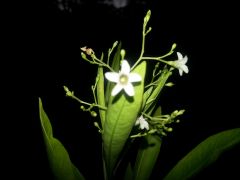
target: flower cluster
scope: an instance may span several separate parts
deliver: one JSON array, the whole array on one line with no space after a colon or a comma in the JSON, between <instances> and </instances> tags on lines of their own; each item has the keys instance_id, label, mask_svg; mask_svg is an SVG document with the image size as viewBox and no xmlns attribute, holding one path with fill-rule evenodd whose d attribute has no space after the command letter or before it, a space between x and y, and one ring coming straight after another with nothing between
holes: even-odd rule
<instances>
[{"instance_id":1,"label":"flower cluster","mask_svg":"<svg viewBox=\"0 0 240 180\"><path fill-rule=\"evenodd\" d=\"M151 133L156 133L161 135L165 135L165 131L170 132L172 129L166 126L174 122L179 122L174 118L182 114L184 110L177 111L177 115L172 114L170 115L161 115L163 114L153 115L157 108L156 106L160 92L166 86L170 87L174 84L171 82L166 82L171 75L173 70L178 69L180 76L189 72L188 66L186 64L188 60L188 56L183 56L180 52L176 52L177 60L165 60L165 58L171 55L175 52L176 44L174 44L169 52L163 56L153 57L148 57L144 56L145 44L145 38L152 28L146 29L151 13L149 11L144 19L143 28L143 34L142 49L139 57L131 68L128 61L125 57L126 52L117 41L113 45L108 51L107 61L102 54L101 58L97 58L95 51L93 49L86 46L80 48L82 52L81 53L83 59L98 66L99 70L95 83L92 88L95 103L88 103L78 98L66 87L64 87L67 96L71 97L81 103L81 109L84 111L89 111L92 116L97 117L97 113L92 109L97 108L100 110L101 125L96 126L102 133L101 127L104 129L105 116L111 114L108 106L112 103L108 101L114 97L118 97L114 102L124 93L125 98L129 97L134 100L130 104L134 104L138 98L138 103L136 111L137 112L134 122L140 131L137 135L133 135L133 138ZM155 68L153 71L152 79L149 84L145 84L145 78L146 67L141 69L142 75L134 70L140 66L140 63L149 61L156 62ZM115 54L111 65L111 55L115 50ZM141 93L138 88L140 86L144 90ZM104 84L104 79L108 80L108 82ZM105 67L107 70L103 71ZM141 106L138 105L142 102ZM89 106L86 108L83 106ZM98 125L98 122L94 123ZM138 92L136 96L136 91Z\"/></svg>"}]
</instances>

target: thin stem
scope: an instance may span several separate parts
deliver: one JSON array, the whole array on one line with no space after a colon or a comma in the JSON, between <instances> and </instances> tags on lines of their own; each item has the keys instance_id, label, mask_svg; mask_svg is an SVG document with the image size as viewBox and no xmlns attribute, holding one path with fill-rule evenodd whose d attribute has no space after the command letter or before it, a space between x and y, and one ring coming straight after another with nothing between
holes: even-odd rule
<instances>
[{"instance_id":1,"label":"thin stem","mask_svg":"<svg viewBox=\"0 0 240 180\"><path fill-rule=\"evenodd\" d=\"M142 60L154 60L168 64L168 61L163 60L161 57L142 57Z\"/></svg>"},{"instance_id":2,"label":"thin stem","mask_svg":"<svg viewBox=\"0 0 240 180\"><path fill-rule=\"evenodd\" d=\"M153 86L157 86L159 84L157 82L159 81L154 81L156 82L153 82L149 84L144 87L145 89L150 87Z\"/></svg>"},{"instance_id":3,"label":"thin stem","mask_svg":"<svg viewBox=\"0 0 240 180\"><path fill-rule=\"evenodd\" d=\"M96 56L92 57L95 63L96 64L100 65L101 66L107 67L110 70L114 72L114 70L110 66L99 59ZM97 60L95 61L95 60ZM96 62L97 61L97 62Z\"/></svg>"},{"instance_id":4,"label":"thin stem","mask_svg":"<svg viewBox=\"0 0 240 180\"><path fill-rule=\"evenodd\" d=\"M132 70L139 64L142 59L143 53L144 55L145 43L145 37L146 35L145 30L146 26L144 24L143 28L142 37L142 46L140 55L138 59L134 65L132 66L131 70Z\"/></svg>"},{"instance_id":5,"label":"thin stem","mask_svg":"<svg viewBox=\"0 0 240 180\"><path fill-rule=\"evenodd\" d=\"M97 75L94 86L92 86L92 92L94 97L94 101L97 105L97 99L95 93L95 91L99 78Z\"/></svg>"},{"instance_id":6,"label":"thin stem","mask_svg":"<svg viewBox=\"0 0 240 180\"><path fill-rule=\"evenodd\" d=\"M146 27L144 25L143 30L142 46L142 48L140 56L137 61L132 67L131 70L132 70L141 62L139 61L146 60L155 60L169 64L167 63L168 62L162 59L164 58L171 55L173 53L176 46L175 43L172 47L170 51L166 54L162 56L158 57L143 57L145 46L145 37L149 32L152 29L149 29L146 33L145 30Z\"/></svg>"},{"instance_id":7,"label":"thin stem","mask_svg":"<svg viewBox=\"0 0 240 180\"><path fill-rule=\"evenodd\" d=\"M79 103L84 104L90 106L97 107L103 110L107 110L107 108L103 106L96 104L93 103L91 104L81 100L75 96L73 95L70 97L78 101Z\"/></svg>"},{"instance_id":8,"label":"thin stem","mask_svg":"<svg viewBox=\"0 0 240 180\"><path fill-rule=\"evenodd\" d=\"M131 135L130 138L134 138L141 137L148 135L148 133L142 133L144 134L141 133L137 133L139 134Z\"/></svg>"}]
</instances>

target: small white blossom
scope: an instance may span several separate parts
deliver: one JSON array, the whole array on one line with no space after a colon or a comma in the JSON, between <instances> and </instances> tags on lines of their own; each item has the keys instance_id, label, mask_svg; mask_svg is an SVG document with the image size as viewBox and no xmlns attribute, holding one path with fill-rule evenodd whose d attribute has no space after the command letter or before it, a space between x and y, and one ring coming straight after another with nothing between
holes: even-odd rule
<instances>
[{"instance_id":1,"label":"small white blossom","mask_svg":"<svg viewBox=\"0 0 240 180\"><path fill-rule=\"evenodd\" d=\"M135 124L136 125L140 125L140 129L144 130L143 129L149 130L149 125L145 118L141 115L137 120Z\"/></svg>"},{"instance_id":2,"label":"small white blossom","mask_svg":"<svg viewBox=\"0 0 240 180\"><path fill-rule=\"evenodd\" d=\"M189 70L186 64L188 60L188 58L186 55L184 58L180 52L177 52L178 60L174 61L170 61L169 64L170 65L174 66L174 67L178 68L180 76L182 76L183 72L188 73L189 71Z\"/></svg>"},{"instance_id":3,"label":"small white blossom","mask_svg":"<svg viewBox=\"0 0 240 180\"><path fill-rule=\"evenodd\" d=\"M116 84L111 93L112 96L114 96L118 94L122 89L130 96L134 96L134 88L132 84L134 82L140 82L142 79L140 75L136 73L132 73L131 74L130 69L131 71L129 63L125 60L122 60L121 69L119 72L120 73L112 72L106 72L105 75L106 79L107 79L112 82L116 83Z\"/></svg>"}]
</instances>

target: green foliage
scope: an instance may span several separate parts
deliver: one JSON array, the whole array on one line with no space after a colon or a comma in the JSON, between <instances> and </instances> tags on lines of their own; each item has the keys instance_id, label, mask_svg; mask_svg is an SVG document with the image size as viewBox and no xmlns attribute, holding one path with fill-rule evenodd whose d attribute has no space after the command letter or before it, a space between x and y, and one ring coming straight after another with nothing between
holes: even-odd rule
<instances>
[{"instance_id":1,"label":"green foliage","mask_svg":"<svg viewBox=\"0 0 240 180\"><path fill-rule=\"evenodd\" d=\"M39 112L42 130L43 134L49 161L53 174L56 179L57 180L84 180L84 178L78 170L72 163L69 157L68 153L62 144L59 140L53 137L53 134L51 125L48 117L43 108L41 99L39 97Z\"/></svg>"},{"instance_id":2,"label":"green foliage","mask_svg":"<svg viewBox=\"0 0 240 180\"><path fill-rule=\"evenodd\" d=\"M104 158L105 158L108 175L110 177L112 176L112 172L115 166L120 153L125 144L125 143L128 138L134 124L135 123L141 107L144 87L143 81L134 87L135 91L135 96L132 98L120 93L119 96L111 97L108 104L108 108L106 114L106 118L103 130L103 143L105 155ZM140 74L144 80L146 69L146 63L144 60L133 72Z\"/></svg>"},{"instance_id":3,"label":"green foliage","mask_svg":"<svg viewBox=\"0 0 240 180\"><path fill-rule=\"evenodd\" d=\"M124 180L129 180L133 179L133 170L130 163L128 163L125 173L124 178Z\"/></svg>"},{"instance_id":4,"label":"green foliage","mask_svg":"<svg viewBox=\"0 0 240 180\"><path fill-rule=\"evenodd\" d=\"M120 55L122 44L121 46L121 42L120 42L117 47L117 49L114 55L113 59L112 64L111 66L114 71L117 72L119 71L120 65L121 55ZM111 91L114 85L113 83L108 82L107 84L105 98L106 96L106 103L108 104L109 99L111 96ZM115 47L114 45L113 47Z\"/></svg>"},{"instance_id":5,"label":"green foliage","mask_svg":"<svg viewBox=\"0 0 240 180\"><path fill-rule=\"evenodd\" d=\"M162 140L159 136L155 135L146 135L141 141L141 146L138 151L136 162L134 168L134 180L144 180L149 179L152 173L152 171L157 160L160 150L162 142ZM161 108L159 107L154 114L154 116L157 116L161 115Z\"/></svg>"},{"instance_id":6,"label":"green foliage","mask_svg":"<svg viewBox=\"0 0 240 180\"><path fill-rule=\"evenodd\" d=\"M152 171L157 160L160 150L162 141L160 137L157 135L148 135L144 137L143 137L141 146L139 149L136 162L136 165L134 169L134 180L144 180L149 179L152 173Z\"/></svg>"},{"instance_id":7,"label":"green foliage","mask_svg":"<svg viewBox=\"0 0 240 180\"><path fill-rule=\"evenodd\" d=\"M98 73L97 78L98 76L97 89L97 98L98 104L104 107L105 107L105 99L104 86L104 82L103 67L99 66L98 69ZM105 117L106 115L106 111L101 109L99 109L99 112L101 121L101 125L104 126Z\"/></svg>"},{"instance_id":8,"label":"green foliage","mask_svg":"<svg viewBox=\"0 0 240 180\"><path fill-rule=\"evenodd\" d=\"M115 178L115 172L117 171L124 154L130 149L133 138L140 138L141 144L137 150L136 161L127 160L127 164L124 180L146 180L150 178L159 155L163 137L172 131L171 123L180 121L176 119L179 115L182 115L185 110L176 110L169 114L162 115L161 108L155 108L158 104L160 94L164 86L172 87L173 83L167 83L174 69L178 69L181 76L183 72L188 73L187 60L187 56L183 57L181 53L177 52L178 60L165 60L165 58L173 54L177 44L173 44L171 50L164 55L155 57L150 56L148 57L144 56L145 46L145 38L152 28L147 26L151 16L151 11L149 10L144 18L142 34L142 45L139 57L129 71L139 76L139 84L136 80L130 81L122 81L129 72L120 77L114 78L119 71L121 62L124 58L126 51L122 49L122 44L116 41L108 51L107 58L104 62L103 52L100 59L96 56L94 51L86 46L81 48L81 55L84 60L94 65L98 65L98 70L96 80L92 88L94 103L86 102L80 99L64 85L64 89L67 97L74 99L80 103L80 109L91 114L94 117L100 119L94 121L94 125L102 135L102 150L104 179L109 180ZM240 143L240 128L237 128L219 133L208 138L201 143L176 164L176 165L167 175L164 180L183 180L191 178L198 173L204 168L215 162L222 153ZM66 150L60 141L53 137L52 127L47 115L44 111L41 100L39 97L39 112L44 139L51 169L54 175L57 180L84 180L84 178L78 170L72 163ZM131 82L134 87L135 95L121 91L113 97L111 92L116 82L126 89L127 83ZM149 84L145 86L145 78L147 67L147 62L155 62L155 67L152 73L152 77ZM107 83L105 87L104 68L111 71L106 74ZM94 108L98 108L99 112L99 117L98 115ZM130 141L127 147L126 144L130 137L132 141ZM133 128L134 125L139 125L139 128ZM108 74L113 75L109 78ZM124 72L121 69L120 73Z\"/></svg>"},{"instance_id":9,"label":"green foliage","mask_svg":"<svg viewBox=\"0 0 240 180\"><path fill-rule=\"evenodd\" d=\"M179 161L176 165L167 175L164 179L165 180L177 180L179 179L184 180L189 179L211 164L217 160L222 153L226 151L240 143L240 128L236 128L236 129L227 130L216 134L209 137L197 146L183 158Z\"/></svg>"},{"instance_id":10,"label":"green foliage","mask_svg":"<svg viewBox=\"0 0 240 180\"><path fill-rule=\"evenodd\" d=\"M163 71L159 77L154 84L155 85L150 86L150 88L144 94L144 102L145 102L144 106L143 111L149 114L150 115L154 109L157 103L157 99L159 98L159 95L165 84L169 77L170 75L171 77L172 72L165 67L163 70Z\"/></svg>"}]
</instances>

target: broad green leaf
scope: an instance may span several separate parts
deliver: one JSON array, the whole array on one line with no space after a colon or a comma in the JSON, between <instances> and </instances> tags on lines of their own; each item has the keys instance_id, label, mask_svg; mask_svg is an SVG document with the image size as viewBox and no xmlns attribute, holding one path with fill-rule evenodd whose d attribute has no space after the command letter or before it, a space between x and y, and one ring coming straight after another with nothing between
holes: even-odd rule
<instances>
[{"instance_id":1,"label":"broad green leaf","mask_svg":"<svg viewBox=\"0 0 240 180\"><path fill-rule=\"evenodd\" d=\"M48 117L43 108L41 99L39 97L39 112L42 130L43 131L44 141L46 146L49 162L54 176L55 176L56 180L84 180L84 178L78 170L72 163L68 154L68 153L60 141L53 137L53 134L51 125Z\"/></svg>"},{"instance_id":2,"label":"broad green leaf","mask_svg":"<svg viewBox=\"0 0 240 180\"><path fill-rule=\"evenodd\" d=\"M223 152L232 148L236 145L240 143L240 128L234 128L236 129L227 130L216 134L209 137L198 145L183 158L178 162L175 166L167 175L164 179L165 180L177 180L179 179L184 180L189 179L211 164L216 161Z\"/></svg>"},{"instance_id":3,"label":"broad green leaf","mask_svg":"<svg viewBox=\"0 0 240 180\"><path fill-rule=\"evenodd\" d=\"M122 48L121 41L118 45L117 49L114 55L111 67L112 67L115 72L118 72L120 67L120 63L121 57L120 53L121 51L121 46ZM109 99L111 95L111 91L113 87L113 84L109 82L107 84L105 98L106 96L106 104L108 104Z\"/></svg>"},{"instance_id":4,"label":"broad green leaf","mask_svg":"<svg viewBox=\"0 0 240 180\"><path fill-rule=\"evenodd\" d=\"M121 153L123 146L124 148L125 143L128 138L132 128L135 123L141 107L144 87L144 81L146 69L146 62L144 61L135 68L134 72L139 74L142 78L142 82L134 86L135 93L135 97L128 97L125 93L121 93L114 97L110 97L108 107L106 114L106 120L104 125L103 134L103 138L105 157L106 166L109 179L113 173L112 172L119 157L120 151Z\"/></svg>"},{"instance_id":5,"label":"broad green leaf","mask_svg":"<svg viewBox=\"0 0 240 180\"><path fill-rule=\"evenodd\" d=\"M158 83L156 87L155 87L153 91L152 89L152 94L149 96L147 93L144 101L146 102L146 103L144 107L143 106L143 111L149 114L150 115L154 109L157 102L156 103L156 99L160 96L159 95L167 80L172 73L171 71L166 68L164 68L162 73L161 74L161 75L157 81Z\"/></svg>"},{"instance_id":6,"label":"broad green leaf","mask_svg":"<svg viewBox=\"0 0 240 180\"><path fill-rule=\"evenodd\" d=\"M134 168L134 180L145 180L149 179L151 175L156 162L160 151L162 140L159 136L155 135L149 135L144 137L143 137L141 146L138 152L135 165ZM154 116L159 116L161 113L161 108L159 107L154 114Z\"/></svg>"},{"instance_id":7,"label":"broad green leaf","mask_svg":"<svg viewBox=\"0 0 240 180\"><path fill-rule=\"evenodd\" d=\"M160 151L162 139L157 135L146 135L142 140L142 147L140 147L137 157L136 161L136 165L134 169L134 180L144 180L149 179L150 175L151 176L153 169L158 157Z\"/></svg>"},{"instance_id":8,"label":"broad green leaf","mask_svg":"<svg viewBox=\"0 0 240 180\"><path fill-rule=\"evenodd\" d=\"M105 101L104 86L104 81L103 68L104 67L100 66L98 68L98 72L97 79L98 77L97 88L97 98L98 104L104 107L105 107ZM104 127L105 116L106 112L105 110L99 109L100 116L101 122L101 126ZM103 54L101 58L102 60L103 58Z\"/></svg>"}]
</instances>

